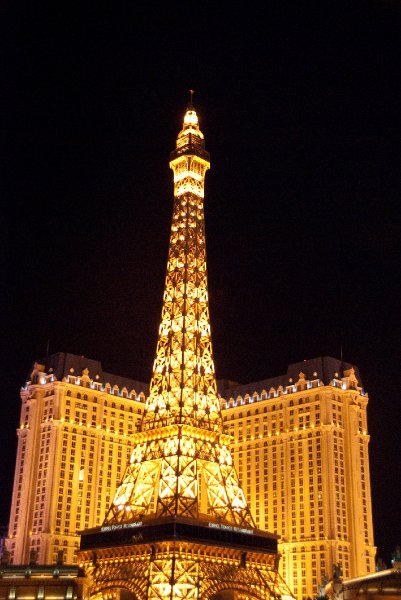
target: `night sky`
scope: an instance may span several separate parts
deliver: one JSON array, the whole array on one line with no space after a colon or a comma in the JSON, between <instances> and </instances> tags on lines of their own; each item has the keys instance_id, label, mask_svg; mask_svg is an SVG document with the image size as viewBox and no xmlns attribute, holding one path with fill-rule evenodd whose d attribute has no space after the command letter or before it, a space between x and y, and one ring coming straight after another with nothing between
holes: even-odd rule
<instances>
[{"instance_id":1,"label":"night sky","mask_svg":"<svg viewBox=\"0 0 401 600\"><path fill-rule=\"evenodd\" d=\"M2 457L0 461L0 524L8 521L20 405L19 391L35 358L61 350L100 360L107 371L145 381L150 379L160 313L168 246L173 186L168 160L181 124L191 88L212 162L206 185L206 224L211 320L217 376L244 383L282 374L289 363L322 355L339 357L358 366L370 399L368 407L374 526L379 555L389 564L392 549L401 542L401 380L400 320L401 3L366 0L362 2L250 3L236 7L225 3L166 2L52 3L1 3L2 86L2 283L1 380Z\"/></svg>"}]
</instances>

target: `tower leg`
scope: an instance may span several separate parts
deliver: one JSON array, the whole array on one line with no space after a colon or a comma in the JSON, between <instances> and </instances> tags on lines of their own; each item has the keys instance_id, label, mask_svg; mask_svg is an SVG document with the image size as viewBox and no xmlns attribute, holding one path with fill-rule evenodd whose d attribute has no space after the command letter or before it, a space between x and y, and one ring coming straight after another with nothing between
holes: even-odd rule
<instances>
[{"instance_id":1,"label":"tower leg","mask_svg":"<svg viewBox=\"0 0 401 600\"><path fill-rule=\"evenodd\" d=\"M199 591L199 578L198 565L196 561L185 558L180 558L177 554L169 555L167 553L163 556L155 556L150 565L148 596L148 600L197 600L200 598Z\"/></svg>"}]
</instances>

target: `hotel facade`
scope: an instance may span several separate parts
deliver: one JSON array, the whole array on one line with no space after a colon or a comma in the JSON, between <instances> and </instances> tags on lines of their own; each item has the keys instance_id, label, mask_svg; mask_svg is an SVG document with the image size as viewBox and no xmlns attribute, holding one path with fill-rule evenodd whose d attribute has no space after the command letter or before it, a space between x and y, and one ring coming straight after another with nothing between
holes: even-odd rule
<instances>
[{"instance_id":1,"label":"hotel facade","mask_svg":"<svg viewBox=\"0 0 401 600\"><path fill-rule=\"evenodd\" d=\"M331 357L322 357L289 365L285 375L245 385L218 380L225 431L233 436L232 452L237 472L257 527L279 534L280 572L297 598L315 597L323 578L331 576L334 564L340 563L344 579L374 572L375 566L369 469L367 415L368 396L363 389L358 368ZM68 564L75 565L81 530L101 526L133 450L131 438L141 420L148 386L143 383L103 372L100 362L71 354L57 353L36 364L21 391L21 410L16 465L7 546L9 561L13 564L55 564L61 560Z\"/></svg>"}]
</instances>

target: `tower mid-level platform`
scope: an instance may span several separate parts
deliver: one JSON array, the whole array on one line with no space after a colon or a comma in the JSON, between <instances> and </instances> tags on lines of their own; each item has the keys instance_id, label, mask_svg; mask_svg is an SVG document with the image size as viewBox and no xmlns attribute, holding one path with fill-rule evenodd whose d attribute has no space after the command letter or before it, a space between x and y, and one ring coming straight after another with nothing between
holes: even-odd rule
<instances>
[{"instance_id":1,"label":"tower mid-level platform","mask_svg":"<svg viewBox=\"0 0 401 600\"><path fill-rule=\"evenodd\" d=\"M137 599L156 598L227 598L231 599L250 598L268 599L273 598L292 598L292 594L278 573L277 536L260 530L211 521L177 518L163 518L108 525L85 531L81 537L80 565L86 571L92 596L107 594L118 598L120 588L130 591ZM151 575L153 594L149 594L148 580ZM185 589L189 594L180 596Z\"/></svg>"},{"instance_id":2,"label":"tower mid-level platform","mask_svg":"<svg viewBox=\"0 0 401 600\"><path fill-rule=\"evenodd\" d=\"M277 535L252 528L240 527L212 521L177 518L156 519L136 521L131 523L113 524L87 530L81 535L81 550L86 551L110 547L162 542L193 542L197 544L209 545L211 544L224 548L238 549L247 552L259 552L277 555Z\"/></svg>"}]
</instances>

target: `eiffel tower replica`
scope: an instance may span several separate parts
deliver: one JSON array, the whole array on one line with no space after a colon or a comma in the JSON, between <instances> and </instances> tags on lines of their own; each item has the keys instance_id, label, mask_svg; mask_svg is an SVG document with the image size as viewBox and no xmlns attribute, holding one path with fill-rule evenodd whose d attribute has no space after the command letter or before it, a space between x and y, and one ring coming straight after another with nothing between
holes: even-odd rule
<instances>
[{"instance_id":1,"label":"eiffel tower replica","mask_svg":"<svg viewBox=\"0 0 401 600\"><path fill-rule=\"evenodd\" d=\"M174 173L174 205L161 321L149 394L139 430L133 437L134 447L130 461L102 527L82 532L79 562L86 572L90 597L117 599L130 597L139 600L191 599L196 600L242 600L249 597L258 600L292 598L292 594L278 573L277 535L257 530L234 467L230 449L232 438L224 433L213 362L208 301L204 217L204 181L211 163L191 100L170 159L170 166Z\"/></svg>"}]
</instances>

